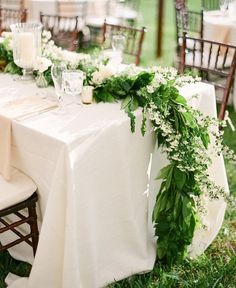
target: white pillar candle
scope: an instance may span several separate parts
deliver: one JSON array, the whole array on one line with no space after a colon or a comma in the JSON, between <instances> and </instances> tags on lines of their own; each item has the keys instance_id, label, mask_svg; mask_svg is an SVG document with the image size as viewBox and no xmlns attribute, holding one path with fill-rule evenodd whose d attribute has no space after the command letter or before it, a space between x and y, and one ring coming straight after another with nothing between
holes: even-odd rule
<instances>
[{"instance_id":1,"label":"white pillar candle","mask_svg":"<svg viewBox=\"0 0 236 288\"><path fill-rule=\"evenodd\" d=\"M85 104L90 104L92 103L93 95L93 91L94 87L92 86L84 86L82 92L82 102Z\"/></svg>"},{"instance_id":2,"label":"white pillar candle","mask_svg":"<svg viewBox=\"0 0 236 288\"><path fill-rule=\"evenodd\" d=\"M34 34L31 32L21 32L17 37L16 45L18 45L17 50L19 51L18 58L17 56L20 65L18 66L22 67L27 68L32 68L34 64L36 57L36 43Z\"/></svg>"}]
</instances>

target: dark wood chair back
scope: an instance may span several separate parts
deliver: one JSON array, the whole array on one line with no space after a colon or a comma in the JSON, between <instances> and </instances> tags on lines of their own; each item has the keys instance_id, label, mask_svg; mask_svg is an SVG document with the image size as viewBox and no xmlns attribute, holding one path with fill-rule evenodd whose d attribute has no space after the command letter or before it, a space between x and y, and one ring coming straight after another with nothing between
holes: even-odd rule
<instances>
[{"instance_id":1,"label":"dark wood chair back","mask_svg":"<svg viewBox=\"0 0 236 288\"><path fill-rule=\"evenodd\" d=\"M183 32L185 32L190 36L200 38L202 38L203 34L203 11L199 12L193 11L188 10L185 6L176 6L176 34L177 48L177 52L179 53L182 41Z\"/></svg>"},{"instance_id":2,"label":"dark wood chair back","mask_svg":"<svg viewBox=\"0 0 236 288\"><path fill-rule=\"evenodd\" d=\"M22 22L26 22L27 18L27 10L25 9L10 9L0 8L0 33L4 31L10 31L10 25L16 23Z\"/></svg>"},{"instance_id":3,"label":"dark wood chair back","mask_svg":"<svg viewBox=\"0 0 236 288\"><path fill-rule=\"evenodd\" d=\"M0 221L1 225L0 230L0 235L5 232L10 231L16 235L17 239L4 244L4 245L0 243L0 252L8 249L22 242L25 242L30 245L33 249L34 256L35 255L37 248L39 236L38 226L37 223L36 204L38 197L36 191L30 198L17 204L2 210L0 210ZM25 234L17 229L17 228L26 223L30 228L30 232ZM15 222L10 221L7 217L14 214L16 219ZM20 211L26 208L29 211L27 216Z\"/></svg>"},{"instance_id":4,"label":"dark wood chair back","mask_svg":"<svg viewBox=\"0 0 236 288\"><path fill-rule=\"evenodd\" d=\"M223 92L223 96L218 117L222 120L224 119L226 108L228 101L234 78L236 66L236 46L231 45L213 41L203 39L188 37L185 32L183 35L183 44L181 50L179 72L182 73L187 69L199 72L200 76L201 76L203 81L212 84ZM190 39L194 44L193 49L189 50L187 44Z\"/></svg>"},{"instance_id":5,"label":"dark wood chair back","mask_svg":"<svg viewBox=\"0 0 236 288\"><path fill-rule=\"evenodd\" d=\"M202 9L205 10L218 10L219 8L219 0L202 0Z\"/></svg>"},{"instance_id":6,"label":"dark wood chair back","mask_svg":"<svg viewBox=\"0 0 236 288\"><path fill-rule=\"evenodd\" d=\"M175 0L174 3L175 1L175 5L176 9L181 9L185 8L186 10L187 6L186 0Z\"/></svg>"},{"instance_id":7,"label":"dark wood chair back","mask_svg":"<svg viewBox=\"0 0 236 288\"><path fill-rule=\"evenodd\" d=\"M54 40L55 44L64 49L67 49L71 51L76 51L78 43L77 44L79 32L78 21L78 16L70 17L55 15L50 15L44 14L40 12L40 20L43 25L44 29L50 31L52 35L52 39Z\"/></svg>"},{"instance_id":8,"label":"dark wood chair back","mask_svg":"<svg viewBox=\"0 0 236 288\"><path fill-rule=\"evenodd\" d=\"M126 40L125 48L124 50L124 54L131 55L134 59L134 63L139 66L142 47L142 46L146 29L145 27L138 29L133 27L117 25L110 24L106 22L104 23L103 34L103 40L104 48L111 48L111 44L112 36L117 34L121 34L125 36Z\"/></svg>"}]
</instances>

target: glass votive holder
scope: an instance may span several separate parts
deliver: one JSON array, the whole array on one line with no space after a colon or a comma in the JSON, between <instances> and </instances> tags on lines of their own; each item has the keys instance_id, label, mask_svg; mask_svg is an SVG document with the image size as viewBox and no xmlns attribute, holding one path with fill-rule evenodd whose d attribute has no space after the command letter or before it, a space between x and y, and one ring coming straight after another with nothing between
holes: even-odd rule
<instances>
[{"instance_id":1,"label":"glass votive holder","mask_svg":"<svg viewBox=\"0 0 236 288\"><path fill-rule=\"evenodd\" d=\"M88 86L84 86L82 92L82 102L85 104L91 104L93 99L93 91L94 87L92 86L86 85Z\"/></svg>"}]
</instances>

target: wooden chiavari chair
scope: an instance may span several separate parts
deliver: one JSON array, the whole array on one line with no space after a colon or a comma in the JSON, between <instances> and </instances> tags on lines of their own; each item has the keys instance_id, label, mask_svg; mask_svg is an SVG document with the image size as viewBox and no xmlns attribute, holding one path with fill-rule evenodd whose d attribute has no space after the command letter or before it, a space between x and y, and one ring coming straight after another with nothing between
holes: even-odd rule
<instances>
[{"instance_id":1,"label":"wooden chiavari chair","mask_svg":"<svg viewBox=\"0 0 236 288\"><path fill-rule=\"evenodd\" d=\"M16 10L18 9L10 9L0 8L0 33L2 33L4 31L10 31L10 25L16 23L22 22L26 22L27 18L27 11L26 9L20 10L22 9Z\"/></svg>"},{"instance_id":2,"label":"wooden chiavari chair","mask_svg":"<svg viewBox=\"0 0 236 288\"><path fill-rule=\"evenodd\" d=\"M67 49L71 51L75 51L77 50L79 30L78 21L79 23L78 16L70 17L55 15L49 15L41 13L40 14L40 20L43 25L44 29L50 31L52 35L52 39L54 40L55 44L63 48L63 49Z\"/></svg>"},{"instance_id":3,"label":"wooden chiavari chair","mask_svg":"<svg viewBox=\"0 0 236 288\"><path fill-rule=\"evenodd\" d=\"M179 72L182 73L187 69L195 70L199 72L202 77L203 81L212 84L223 92L223 96L220 107L219 116L218 114L219 119L224 119L225 115L226 108L228 101L234 78L236 66L236 46L208 40L189 37L184 32L183 37L183 41L180 58ZM193 49L189 50L187 44L190 39L194 44Z\"/></svg>"},{"instance_id":4,"label":"wooden chiavari chair","mask_svg":"<svg viewBox=\"0 0 236 288\"><path fill-rule=\"evenodd\" d=\"M203 34L203 11L199 12L187 10L186 6L181 6L179 3L179 6L176 6L176 32L177 50L178 54L182 45L182 38L183 32L185 32L190 36L200 38L202 38Z\"/></svg>"},{"instance_id":5,"label":"wooden chiavari chair","mask_svg":"<svg viewBox=\"0 0 236 288\"><path fill-rule=\"evenodd\" d=\"M106 48L110 48L111 44L112 36L116 34L121 34L125 36L126 40L125 48L124 50L124 54L134 57L134 63L139 66L140 61L140 57L142 49L142 46L146 29L145 27L139 29L132 27L116 25L110 24L106 22L104 23L103 34L103 39L104 47Z\"/></svg>"},{"instance_id":6,"label":"wooden chiavari chair","mask_svg":"<svg viewBox=\"0 0 236 288\"><path fill-rule=\"evenodd\" d=\"M11 181L5 181L1 175L0 178L0 193L1 197L0 206L0 252L1 252L23 242L25 242L31 246L35 255L38 243L39 234L37 222L36 205L38 198L36 191L37 189L36 185L32 181L32 180L22 173L15 169L14 168L12 175ZM3 236L5 232L12 232L16 237L6 242L6 238L4 241L1 241L1 236ZM29 229L25 228L20 230L21 226L27 224ZM22 210L27 210L25 211L22 214Z\"/></svg>"}]
</instances>

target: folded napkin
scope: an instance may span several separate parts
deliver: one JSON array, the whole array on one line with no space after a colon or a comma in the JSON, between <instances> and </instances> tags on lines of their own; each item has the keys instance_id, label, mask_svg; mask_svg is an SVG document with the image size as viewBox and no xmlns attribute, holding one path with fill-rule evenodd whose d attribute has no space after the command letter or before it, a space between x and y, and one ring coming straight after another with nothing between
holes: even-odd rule
<instances>
[{"instance_id":1,"label":"folded napkin","mask_svg":"<svg viewBox=\"0 0 236 288\"><path fill-rule=\"evenodd\" d=\"M39 113L43 113L43 112L58 106L56 102L49 101L36 96L32 96L14 100L6 103L0 106L0 173L4 178L4 179L9 181L10 179L11 152L11 137L12 133L11 129L12 125L12 120L21 120L29 117Z\"/></svg>"}]
</instances>

